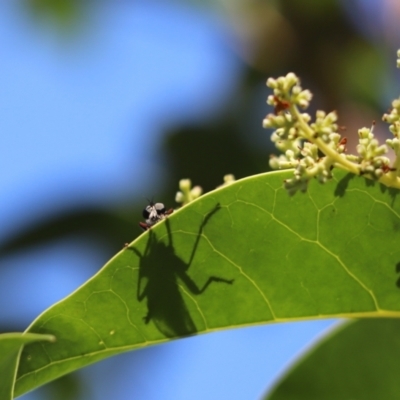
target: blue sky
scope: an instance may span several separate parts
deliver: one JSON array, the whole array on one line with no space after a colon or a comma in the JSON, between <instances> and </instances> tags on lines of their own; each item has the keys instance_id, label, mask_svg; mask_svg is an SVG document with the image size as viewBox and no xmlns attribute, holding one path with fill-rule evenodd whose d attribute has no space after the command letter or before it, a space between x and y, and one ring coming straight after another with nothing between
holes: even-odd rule
<instances>
[{"instance_id":1,"label":"blue sky","mask_svg":"<svg viewBox=\"0 0 400 400\"><path fill-rule=\"evenodd\" d=\"M0 146L2 150L0 184L0 240L44 216L74 204L109 204L133 195L142 198L163 180L163 163L155 157L163 127L185 121L199 121L214 114L234 91L242 70L229 50L226 40L228 33L218 22L218 18L201 11L176 5L142 1L133 6L126 2L98 7L82 34L68 39L55 34L51 27L40 26L19 8L16 2L1 3L0 12ZM315 321L255 327L200 336L119 356L85 369L79 375L95 379L88 390L94 400L135 398L150 399L257 399L296 354L334 321ZM5 265L0 271L0 280L6 289L0 292L0 318L6 323L26 326L43 310L72 291L106 262L91 245L74 237L1 260ZM40 394L34 393L21 398L28 400L40 399Z\"/></svg>"}]
</instances>

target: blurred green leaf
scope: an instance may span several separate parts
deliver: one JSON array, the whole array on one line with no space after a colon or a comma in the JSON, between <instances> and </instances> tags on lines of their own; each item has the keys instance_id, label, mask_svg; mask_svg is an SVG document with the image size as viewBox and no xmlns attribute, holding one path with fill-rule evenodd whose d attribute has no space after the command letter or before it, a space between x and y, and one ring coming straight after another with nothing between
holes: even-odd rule
<instances>
[{"instance_id":1,"label":"blurred green leaf","mask_svg":"<svg viewBox=\"0 0 400 400\"><path fill-rule=\"evenodd\" d=\"M231 185L211 192L173 214L166 220L142 235L108 262L102 270L75 292L43 313L29 328L28 332L51 333L58 339L55 344L31 345L23 350L15 393L21 394L61 375L112 355L179 337L226 328L264 323L301 320L308 318L400 316L400 291L396 284L398 273L396 269L400 255L396 250L399 242L400 212L398 193L371 181L337 172L335 181L323 186L312 181L307 194L290 197L282 187L282 181L291 175L290 171L261 174L240 180Z\"/></svg>"},{"instance_id":2,"label":"blurred green leaf","mask_svg":"<svg viewBox=\"0 0 400 400\"><path fill-rule=\"evenodd\" d=\"M56 22L59 26L63 27L67 27L73 25L77 21L82 10L83 3L78 0L23 0L28 9L36 16L41 18L50 19Z\"/></svg>"},{"instance_id":3,"label":"blurred green leaf","mask_svg":"<svg viewBox=\"0 0 400 400\"><path fill-rule=\"evenodd\" d=\"M260 127L267 146L258 150L251 147L251 143L254 139L254 129L245 135L237 128L239 123L231 115L228 120L222 120L209 126L188 126L169 132L165 139L166 153L169 159L169 165L168 172L171 177L171 187L175 188L176 182L183 178L190 177L193 183L201 185L205 191L211 190L222 183L223 176L227 174L233 174L237 177L243 177L253 175L269 168L266 149L269 144L272 149L272 143L268 141L268 133Z\"/></svg>"},{"instance_id":4,"label":"blurred green leaf","mask_svg":"<svg viewBox=\"0 0 400 400\"><path fill-rule=\"evenodd\" d=\"M38 389L38 393L34 393L40 395L40 400L44 400L46 399L51 400L55 399L60 400L85 400L90 398L90 393L85 385L81 375L77 372L78 373L72 373L61 377Z\"/></svg>"},{"instance_id":5,"label":"blurred green leaf","mask_svg":"<svg viewBox=\"0 0 400 400\"><path fill-rule=\"evenodd\" d=\"M361 399L365 400L388 399L398 399L400 395L398 368L400 356L400 319L369 319L345 323L334 331L306 354L282 379L265 399L276 400L307 399L312 400Z\"/></svg>"},{"instance_id":6,"label":"blurred green leaf","mask_svg":"<svg viewBox=\"0 0 400 400\"><path fill-rule=\"evenodd\" d=\"M24 345L37 341L51 341L55 338L50 335L31 334L29 333L24 334L20 333L7 333L5 334L0 334L0 399L4 400L13 399L13 394L14 382L16 375L16 371L18 366L18 362L21 350Z\"/></svg>"},{"instance_id":7,"label":"blurred green leaf","mask_svg":"<svg viewBox=\"0 0 400 400\"><path fill-rule=\"evenodd\" d=\"M358 101L369 105L379 109L381 99L377 95L385 85L385 70L387 67L384 62L385 58L380 53L382 49L376 49L369 44L364 42L359 39L354 39L342 48L343 56L340 60L340 65L336 65L337 71L337 75L347 84L342 87L342 98L347 100Z\"/></svg>"}]
</instances>

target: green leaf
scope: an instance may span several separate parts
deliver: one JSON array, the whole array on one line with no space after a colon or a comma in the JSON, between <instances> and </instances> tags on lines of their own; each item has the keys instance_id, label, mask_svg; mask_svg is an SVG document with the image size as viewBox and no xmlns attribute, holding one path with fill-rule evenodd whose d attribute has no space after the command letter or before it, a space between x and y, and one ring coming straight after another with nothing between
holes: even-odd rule
<instances>
[{"instance_id":1,"label":"green leaf","mask_svg":"<svg viewBox=\"0 0 400 400\"><path fill-rule=\"evenodd\" d=\"M84 8L80 2L76 0L25 0L24 4L35 16L55 21L60 28L72 28L76 22L80 21L80 12L82 12Z\"/></svg>"},{"instance_id":2,"label":"green leaf","mask_svg":"<svg viewBox=\"0 0 400 400\"><path fill-rule=\"evenodd\" d=\"M344 324L334 331L319 344L306 354L282 379L265 399L276 400L307 399L312 400L361 399L365 400L388 399L398 399L400 395L398 372L400 353L400 319L366 319Z\"/></svg>"},{"instance_id":3,"label":"green leaf","mask_svg":"<svg viewBox=\"0 0 400 400\"><path fill-rule=\"evenodd\" d=\"M75 292L43 313L29 328L29 332L50 333L57 337L56 344L27 346L22 354L16 389L18 395L61 375L112 355L179 337L226 328L264 323L344 316L361 317L400 316L400 289L395 285L400 273L395 269L400 260L399 240L400 214L398 191L390 190L376 183L339 172L330 184L320 185L315 181L310 184L308 193L289 197L282 187L282 181L290 176L291 171L262 174L247 178L209 193L178 211L138 238L109 261L103 269Z\"/></svg>"},{"instance_id":4,"label":"green leaf","mask_svg":"<svg viewBox=\"0 0 400 400\"><path fill-rule=\"evenodd\" d=\"M50 335L31 334L29 333L24 334L18 333L7 333L5 334L0 334L0 399L4 400L13 399L13 393L14 385L20 353L23 346L28 343L47 340L47 341L51 341L55 338Z\"/></svg>"}]
</instances>

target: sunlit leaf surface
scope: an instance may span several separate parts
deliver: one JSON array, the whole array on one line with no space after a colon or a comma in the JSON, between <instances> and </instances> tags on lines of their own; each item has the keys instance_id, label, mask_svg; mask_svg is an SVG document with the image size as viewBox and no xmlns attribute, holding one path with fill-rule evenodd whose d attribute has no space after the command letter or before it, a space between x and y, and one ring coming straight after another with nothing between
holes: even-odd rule
<instances>
[{"instance_id":1,"label":"sunlit leaf surface","mask_svg":"<svg viewBox=\"0 0 400 400\"><path fill-rule=\"evenodd\" d=\"M16 388L18 395L58 376L114 354L162 342L168 339L221 329L263 323L343 316L363 317L384 316L400 316L400 290L397 284L400 272L395 269L400 260L399 242L400 212L398 192L362 178L338 173L335 180L324 186L312 181L308 193L289 197L282 187L282 182L291 172L276 172L253 176L212 192L171 215L168 219L142 235L110 260L102 270L74 293L45 312L30 326L29 332L50 333L56 336L58 342L51 344L29 345L22 353Z\"/></svg>"}]
</instances>

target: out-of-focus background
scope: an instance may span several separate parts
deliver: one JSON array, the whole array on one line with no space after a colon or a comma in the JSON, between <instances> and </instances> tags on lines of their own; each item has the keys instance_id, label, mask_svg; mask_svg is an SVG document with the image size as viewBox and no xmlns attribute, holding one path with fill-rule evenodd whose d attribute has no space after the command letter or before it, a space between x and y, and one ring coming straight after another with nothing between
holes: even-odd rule
<instances>
[{"instance_id":1,"label":"out-of-focus background","mask_svg":"<svg viewBox=\"0 0 400 400\"><path fill-rule=\"evenodd\" d=\"M400 3L396 0L213 0L107 0L97 1L61 0L21 0L0 2L0 332L23 331L41 311L76 289L129 241L141 233L138 222L148 197L172 206L179 179L188 177L208 191L221 183L224 174L232 173L238 178L266 171L271 148L269 133L261 128L262 118L270 110L266 105L265 79L292 71L302 77L302 84L314 92L313 109L338 110L340 125L345 125L351 151L359 129L377 119L376 133L387 136L387 128L379 119L400 91L400 72L395 70L396 50L400 45ZM73 400L175 399L259 399L300 351L335 322L331 320L254 327L189 338L111 358L70 375L25 396L22 400L51 399Z\"/></svg>"}]
</instances>

